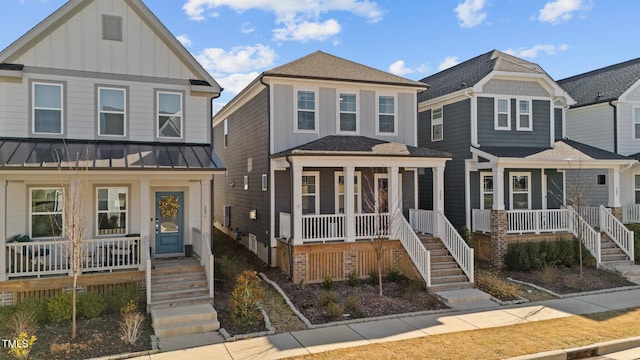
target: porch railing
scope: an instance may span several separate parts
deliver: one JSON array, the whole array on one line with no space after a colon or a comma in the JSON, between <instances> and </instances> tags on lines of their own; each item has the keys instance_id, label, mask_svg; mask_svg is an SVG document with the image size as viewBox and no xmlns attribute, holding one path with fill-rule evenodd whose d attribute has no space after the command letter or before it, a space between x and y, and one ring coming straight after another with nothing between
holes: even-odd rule
<instances>
[{"instance_id":1,"label":"porch railing","mask_svg":"<svg viewBox=\"0 0 640 360\"><path fill-rule=\"evenodd\" d=\"M533 233L538 234L544 232L565 232L569 230L568 218L566 209L553 209L551 210L511 210L507 211L508 223L508 233L512 234Z\"/></svg>"},{"instance_id":2,"label":"porch railing","mask_svg":"<svg viewBox=\"0 0 640 360\"><path fill-rule=\"evenodd\" d=\"M627 204L623 206L623 223L625 224L636 223L640 223L640 204Z\"/></svg>"},{"instance_id":3,"label":"porch railing","mask_svg":"<svg viewBox=\"0 0 640 360\"><path fill-rule=\"evenodd\" d=\"M205 273L208 284L209 290L209 294L210 298L214 299L214 256L212 253L212 249L210 237L208 233L204 233L202 236L202 252L201 263L205 269Z\"/></svg>"},{"instance_id":4,"label":"porch railing","mask_svg":"<svg viewBox=\"0 0 640 360\"><path fill-rule=\"evenodd\" d=\"M472 231L478 232L491 233L490 221L491 215L491 210L473 209L472 212Z\"/></svg>"},{"instance_id":5,"label":"porch railing","mask_svg":"<svg viewBox=\"0 0 640 360\"><path fill-rule=\"evenodd\" d=\"M149 237L144 235L143 242L143 250L145 265L146 289L147 307L147 311L150 312L150 306L152 297L151 288L151 283L152 273L151 275L152 267L152 250L149 243Z\"/></svg>"},{"instance_id":6,"label":"porch railing","mask_svg":"<svg viewBox=\"0 0 640 360\"><path fill-rule=\"evenodd\" d=\"M594 257L596 261L596 265L599 269L602 260L601 255L601 238L600 233L594 230L571 206L565 209L568 211L569 221L569 230L575 237L582 240L582 242Z\"/></svg>"},{"instance_id":7,"label":"porch railing","mask_svg":"<svg viewBox=\"0 0 640 360\"><path fill-rule=\"evenodd\" d=\"M601 215L600 212L600 207L596 206L581 206L576 209L580 215L591 227L596 228L600 228Z\"/></svg>"},{"instance_id":8,"label":"porch railing","mask_svg":"<svg viewBox=\"0 0 640 360\"><path fill-rule=\"evenodd\" d=\"M291 216L289 213L281 212L279 214L279 237L282 238L287 239L291 237Z\"/></svg>"},{"instance_id":9,"label":"porch railing","mask_svg":"<svg viewBox=\"0 0 640 360\"><path fill-rule=\"evenodd\" d=\"M17 242L6 244L8 259L8 278L27 276L35 276L40 277L44 275L69 274L70 269L71 243L67 240L51 240L49 241ZM81 258L80 265L80 272L110 271L124 269L138 269L141 263L141 248L140 237L131 237L96 239L83 240L80 249Z\"/></svg>"},{"instance_id":10,"label":"porch railing","mask_svg":"<svg viewBox=\"0 0 640 360\"><path fill-rule=\"evenodd\" d=\"M427 288L431 286L430 252L426 249L414 231L411 226L403 216L396 217L399 224L396 226L397 232L397 237L409 255L421 275L425 281Z\"/></svg>"},{"instance_id":11,"label":"porch railing","mask_svg":"<svg viewBox=\"0 0 640 360\"><path fill-rule=\"evenodd\" d=\"M626 228L611 212L610 210L601 205L599 210L600 224L600 230L607 234L618 247L626 253L630 260L634 260L634 233Z\"/></svg>"},{"instance_id":12,"label":"porch railing","mask_svg":"<svg viewBox=\"0 0 640 360\"><path fill-rule=\"evenodd\" d=\"M420 232L427 234L434 234L434 215L433 211L416 209L409 209L409 222L415 231Z\"/></svg>"},{"instance_id":13,"label":"porch railing","mask_svg":"<svg viewBox=\"0 0 640 360\"><path fill-rule=\"evenodd\" d=\"M389 237L390 229L390 217L389 213L360 213L355 215L355 239L369 239L373 237Z\"/></svg>"},{"instance_id":14,"label":"porch railing","mask_svg":"<svg viewBox=\"0 0 640 360\"><path fill-rule=\"evenodd\" d=\"M323 214L319 215L302 215L302 241L307 241L311 240L316 241L321 241L344 240L345 236L345 214Z\"/></svg>"}]
</instances>

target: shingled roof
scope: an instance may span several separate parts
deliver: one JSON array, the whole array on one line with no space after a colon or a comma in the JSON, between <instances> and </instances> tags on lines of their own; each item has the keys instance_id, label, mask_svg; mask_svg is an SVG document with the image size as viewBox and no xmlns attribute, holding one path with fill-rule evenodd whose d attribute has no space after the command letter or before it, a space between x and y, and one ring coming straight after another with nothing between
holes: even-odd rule
<instances>
[{"instance_id":1,"label":"shingled roof","mask_svg":"<svg viewBox=\"0 0 640 360\"><path fill-rule=\"evenodd\" d=\"M467 88L471 88L493 71L516 72L532 74L546 74L544 70L538 65L497 50L493 50L471 59L445 70L420 80L422 82L429 85L429 89L418 94L418 102L420 102L432 99Z\"/></svg>"},{"instance_id":2,"label":"shingled roof","mask_svg":"<svg viewBox=\"0 0 640 360\"><path fill-rule=\"evenodd\" d=\"M634 84L640 80L640 58L613 65L557 81L577 102L573 107L578 107L616 100Z\"/></svg>"},{"instance_id":3,"label":"shingled roof","mask_svg":"<svg viewBox=\"0 0 640 360\"><path fill-rule=\"evenodd\" d=\"M263 76L270 76L328 80L332 80L356 82L406 86L420 88L428 87L423 83L411 80L376 69L320 51L317 51L308 55L278 67L264 72Z\"/></svg>"},{"instance_id":4,"label":"shingled roof","mask_svg":"<svg viewBox=\"0 0 640 360\"><path fill-rule=\"evenodd\" d=\"M423 157L450 158L452 154L448 153L394 142L385 141L361 136L346 136L330 135L273 155L274 158L292 155L311 156L339 156L343 155L350 156L382 156L405 157Z\"/></svg>"},{"instance_id":5,"label":"shingled roof","mask_svg":"<svg viewBox=\"0 0 640 360\"><path fill-rule=\"evenodd\" d=\"M633 159L582 143L567 139L563 139L556 142L553 147L497 147L483 146L477 149L497 157L514 158L520 158L534 160L564 160L568 161L573 160L613 160L628 161Z\"/></svg>"}]
</instances>

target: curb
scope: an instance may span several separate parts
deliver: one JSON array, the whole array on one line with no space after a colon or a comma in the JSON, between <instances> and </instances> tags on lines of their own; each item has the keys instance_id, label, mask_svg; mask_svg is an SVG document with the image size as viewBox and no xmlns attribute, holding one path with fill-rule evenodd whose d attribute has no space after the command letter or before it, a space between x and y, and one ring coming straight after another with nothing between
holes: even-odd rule
<instances>
[{"instance_id":1,"label":"curb","mask_svg":"<svg viewBox=\"0 0 640 360\"><path fill-rule=\"evenodd\" d=\"M88 359L89 360L115 360L128 359L132 358L145 356L160 353L160 349L156 349L154 350L148 350L139 352L129 353L118 354L114 355L110 355Z\"/></svg>"},{"instance_id":2,"label":"curb","mask_svg":"<svg viewBox=\"0 0 640 360\"><path fill-rule=\"evenodd\" d=\"M533 354L509 358L506 360L565 360L570 359L585 358L593 356L598 356L626 350L640 346L640 336L630 338L599 343L575 348L559 350L555 350Z\"/></svg>"},{"instance_id":3,"label":"curb","mask_svg":"<svg viewBox=\"0 0 640 360\"><path fill-rule=\"evenodd\" d=\"M272 325L267 313L262 309L260 309L261 313L263 316L264 321L267 331L264 331L246 334L240 334L232 336L223 328L221 328L217 331L224 337L225 342L231 342L258 337L261 337L276 334L276 329Z\"/></svg>"},{"instance_id":4,"label":"curb","mask_svg":"<svg viewBox=\"0 0 640 360\"><path fill-rule=\"evenodd\" d=\"M640 289L640 285L621 287L591 291L587 292L564 294L558 294L552 291L537 285L507 277L508 280L515 283L525 285L546 293L560 299L572 298L575 297L601 294Z\"/></svg>"}]
</instances>

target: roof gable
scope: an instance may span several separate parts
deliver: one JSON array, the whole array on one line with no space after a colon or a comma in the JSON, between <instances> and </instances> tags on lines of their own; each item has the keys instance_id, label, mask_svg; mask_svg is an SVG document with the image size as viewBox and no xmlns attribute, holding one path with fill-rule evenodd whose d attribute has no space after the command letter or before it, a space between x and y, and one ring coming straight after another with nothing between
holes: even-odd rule
<instances>
[{"instance_id":1,"label":"roof gable","mask_svg":"<svg viewBox=\"0 0 640 360\"><path fill-rule=\"evenodd\" d=\"M425 84L411 80L376 69L320 51L315 52L291 62L264 72L265 76L283 77L309 79L343 81L405 86L416 88L426 88Z\"/></svg>"},{"instance_id":2,"label":"roof gable","mask_svg":"<svg viewBox=\"0 0 640 360\"><path fill-rule=\"evenodd\" d=\"M16 63L28 66L84 71L182 79L196 79L208 82L216 93L222 91L219 85L145 5L139 0L70 0L65 4L9 46L0 52L0 63ZM120 18L122 23L122 41L102 40L102 15Z\"/></svg>"},{"instance_id":3,"label":"roof gable","mask_svg":"<svg viewBox=\"0 0 640 360\"><path fill-rule=\"evenodd\" d=\"M576 107L606 102L619 99L624 93L640 80L640 58L639 58L591 71L557 81L576 101Z\"/></svg>"}]
</instances>

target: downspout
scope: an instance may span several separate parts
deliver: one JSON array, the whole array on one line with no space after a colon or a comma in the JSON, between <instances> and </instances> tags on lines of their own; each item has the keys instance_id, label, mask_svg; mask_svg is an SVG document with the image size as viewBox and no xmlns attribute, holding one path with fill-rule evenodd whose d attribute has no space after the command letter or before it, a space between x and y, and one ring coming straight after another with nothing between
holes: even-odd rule
<instances>
[{"instance_id":1,"label":"downspout","mask_svg":"<svg viewBox=\"0 0 640 360\"><path fill-rule=\"evenodd\" d=\"M215 177L216 176L212 175L212 179L210 182L210 201L209 208L210 226L209 232L210 236L210 240L211 250L213 254L213 239L214 223L213 219L214 209L214 196L215 198L214 185ZM221 91L215 96L210 99L210 108L211 122L213 119L213 101L221 96L222 88ZM214 149L213 138L214 129L213 128L213 124L211 124L210 129L210 141L212 149Z\"/></svg>"},{"instance_id":2,"label":"downspout","mask_svg":"<svg viewBox=\"0 0 640 360\"><path fill-rule=\"evenodd\" d=\"M269 196L269 224L270 222L269 228L268 261L269 266L273 266L272 263L272 249L271 240L274 235L271 230L271 226L275 223L271 221L273 209L274 204L270 204L271 197L270 192L276 190L271 188L273 185L270 180L271 174L271 165L270 158L268 155L267 160L267 171L269 182L268 180ZM267 117L268 115L267 123L268 127L267 132L268 139L266 153L270 155L271 130L270 105L270 85L264 82L264 72L260 77L260 82L267 90Z\"/></svg>"},{"instance_id":3,"label":"downspout","mask_svg":"<svg viewBox=\"0 0 640 360\"><path fill-rule=\"evenodd\" d=\"M613 104L614 100L610 100L607 104L613 108L613 121L614 141L614 153L618 153L618 132L617 111L617 106Z\"/></svg>"},{"instance_id":4,"label":"downspout","mask_svg":"<svg viewBox=\"0 0 640 360\"><path fill-rule=\"evenodd\" d=\"M292 241L293 243L294 225L295 224L294 217L294 198L293 194L294 188L290 195L290 235L289 239L287 239L289 255L289 275L290 279L293 279L293 246ZM290 175L290 189L294 183L294 177L293 164L289 156L286 156L286 160L289 165Z\"/></svg>"}]
</instances>

